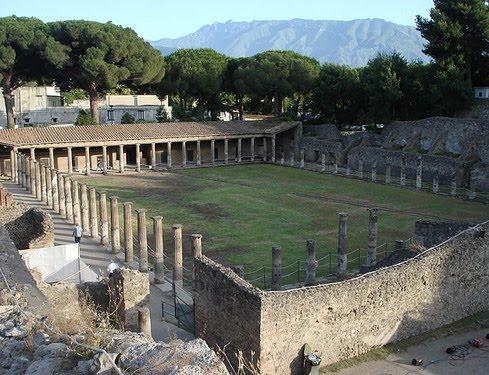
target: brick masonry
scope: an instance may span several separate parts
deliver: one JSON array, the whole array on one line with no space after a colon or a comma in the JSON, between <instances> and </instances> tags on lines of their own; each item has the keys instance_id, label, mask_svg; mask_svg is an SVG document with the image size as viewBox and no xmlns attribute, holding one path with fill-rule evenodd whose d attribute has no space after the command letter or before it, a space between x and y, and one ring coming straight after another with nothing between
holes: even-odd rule
<instances>
[{"instance_id":1,"label":"brick masonry","mask_svg":"<svg viewBox=\"0 0 489 375\"><path fill-rule=\"evenodd\" d=\"M486 222L478 231L468 229L440 246L434 247L405 262L341 282L281 291L260 291L239 278L230 270L218 265L204 257L196 263L196 298L195 302L197 334L205 339L212 345L226 346L231 353L241 350L248 356L252 350L259 359L262 374L299 373L302 346L306 343L318 350L323 359L323 364L328 364L359 355L379 346L426 332L476 313L489 310L489 236L484 235L489 226Z\"/></svg>"}]
</instances>

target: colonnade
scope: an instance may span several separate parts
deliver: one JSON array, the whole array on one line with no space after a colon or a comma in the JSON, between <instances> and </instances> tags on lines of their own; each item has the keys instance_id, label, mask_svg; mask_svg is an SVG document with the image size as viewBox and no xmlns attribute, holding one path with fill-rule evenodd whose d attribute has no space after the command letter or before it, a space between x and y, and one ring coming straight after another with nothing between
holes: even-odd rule
<instances>
[{"instance_id":1,"label":"colonnade","mask_svg":"<svg viewBox=\"0 0 489 375\"><path fill-rule=\"evenodd\" d=\"M134 262L133 216L132 202L119 202L119 198L115 196L107 197L106 191L99 191L62 173L16 151L13 156L17 163L18 168L13 179L48 207L58 213L70 223L82 225L84 234L98 240L102 246L110 246L110 251L114 254L124 251L124 262L129 265ZM171 228L174 240L173 259L173 264L170 270L171 276L166 275L169 269L165 265L164 232L162 216L152 216L155 249L148 246L146 209L139 209L135 211L137 216L137 239L136 244L138 252L138 269L142 272L149 272L149 256L153 257L154 263L154 283L163 284L166 278L172 277L174 283L183 285L184 276L183 255L183 226L175 223ZM202 256L202 236L198 234L191 234L192 251L195 258ZM119 210L122 206L123 228L121 232Z\"/></svg>"}]
</instances>

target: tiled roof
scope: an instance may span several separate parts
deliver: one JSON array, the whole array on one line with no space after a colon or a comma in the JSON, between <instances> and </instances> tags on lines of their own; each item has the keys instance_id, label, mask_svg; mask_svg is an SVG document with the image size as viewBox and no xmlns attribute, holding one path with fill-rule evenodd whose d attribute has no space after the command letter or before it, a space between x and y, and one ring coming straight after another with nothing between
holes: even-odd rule
<instances>
[{"instance_id":1,"label":"tiled roof","mask_svg":"<svg viewBox=\"0 0 489 375\"><path fill-rule=\"evenodd\" d=\"M20 147L41 145L90 143L136 141L158 139L173 139L207 137L259 135L274 134L290 129L298 125L298 122L252 121L232 121L228 122L183 122L136 124L112 125L75 126L63 127L44 127L0 130L0 144Z\"/></svg>"}]
</instances>

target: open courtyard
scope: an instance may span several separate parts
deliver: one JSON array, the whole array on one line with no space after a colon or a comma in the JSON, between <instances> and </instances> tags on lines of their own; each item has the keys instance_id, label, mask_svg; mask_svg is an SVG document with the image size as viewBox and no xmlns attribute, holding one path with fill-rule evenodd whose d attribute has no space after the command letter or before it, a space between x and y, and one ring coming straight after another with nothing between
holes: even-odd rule
<instances>
[{"instance_id":1,"label":"open courtyard","mask_svg":"<svg viewBox=\"0 0 489 375\"><path fill-rule=\"evenodd\" d=\"M175 223L183 224L184 234L199 233L203 234L203 246L205 254L227 265L244 265L248 271L271 265L271 249L274 244L282 246L283 266L306 261L305 240L311 239L316 241L317 259L337 252L338 212L348 213L348 251L360 250L359 254L364 254L368 241L368 207L379 208L378 244L388 244L378 250L381 254L386 248L392 251L395 240L411 238L416 220L453 220L479 223L488 217L489 205L445 196L353 179L272 165L243 165L214 168L175 170L168 172L157 172L100 175L78 178L99 191L105 190L108 196L115 195L122 201L132 201L135 209L146 208L148 218L153 215L162 215L165 225L165 252L171 256L173 251L170 227ZM184 236L185 253L190 254L190 240ZM148 219L148 234L152 222Z\"/></svg>"}]
</instances>

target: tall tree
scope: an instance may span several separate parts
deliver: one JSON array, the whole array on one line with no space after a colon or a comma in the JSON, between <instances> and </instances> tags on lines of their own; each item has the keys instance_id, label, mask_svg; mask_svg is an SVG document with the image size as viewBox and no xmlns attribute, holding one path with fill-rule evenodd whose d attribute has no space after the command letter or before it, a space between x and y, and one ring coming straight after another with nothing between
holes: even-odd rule
<instances>
[{"instance_id":1,"label":"tall tree","mask_svg":"<svg viewBox=\"0 0 489 375\"><path fill-rule=\"evenodd\" d=\"M322 65L313 93L313 105L317 113L326 120L335 123L345 124L346 123L356 123L358 115L362 107L362 88L359 77L359 70L344 66L329 64Z\"/></svg>"},{"instance_id":2,"label":"tall tree","mask_svg":"<svg viewBox=\"0 0 489 375\"><path fill-rule=\"evenodd\" d=\"M130 87L160 82L165 73L165 65L163 56L129 28L125 28L110 23L101 23L90 21L77 20L75 21L62 21L49 24L51 35L58 41L69 48L69 59L62 70L58 71L57 82L67 88L77 87L85 90L88 94L90 102L90 111L95 123L99 123L98 107L99 103L99 94L104 91L116 88L120 83Z\"/></svg>"},{"instance_id":3,"label":"tall tree","mask_svg":"<svg viewBox=\"0 0 489 375\"><path fill-rule=\"evenodd\" d=\"M431 10L429 20L418 15L416 21L418 30L428 42L423 51L433 57L436 61L452 65L465 70L469 84L477 83L482 80L487 81L489 61L489 6L487 1L483 0L434 0L434 6Z\"/></svg>"},{"instance_id":4,"label":"tall tree","mask_svg":"<svg viewBox=\"0 0 489 375\"><path fill-rule=\"evenodd\" d=\"M198 105L210 111L212 120L217 119L217 111L220 107L219 95L223 90L223 81L228 59L227 57L211 49L181 49L168 56L166 59L168 66L168 70L167 74L161 83L159 91L159 95L170 94L175 94L179 96L183 109L191 109L195 98Z\"/></svg>"},{"instance_id":5,"label":"tall tree","mask_svg":"<svg viewBox=\"0 0 489 375\"><path fill-rule=\"evenodd\" d=\"M40 19L12 16L0 18L0 83L3 93L7 115L7 128L15 128L13 90L30 81L41 81L49 77L50 66L57 68L67 59L64 47L48 35L46 26Z\"/></svg>"},{"instance_id":6,"label":"tall tree","mask_svg":"<svg viewBox=\"0 0 489 375\"><path fill-rule=\"evenodd\" d=\"M235 99L235 105L238 110L240 120L243 120L244 108L244 96L250 93L250 89L248 83L243 74L243 70L251 63L252 59L245 57L243 58L233 58L229 60L224 76L223 87L225 91L234 95Z\"/></svg>"},{"instance_id":7,"label":"tall tree","mask_svg":"<svg viewBox=\"0 0 489 375\"><path fill-rule=\"evenodd\" d=\"M291 97L295 94L302 96L310 92L319 73L320 67L319 63L314 59L306 57L291 51L268 51L253 56L252 62L243 70L243 76L254 95L273 100L275 114L280 115L283 111L283 102L286 97Z\"/></svg>"},{"instance_id":8,"label":"tall tree","mask_svg":"<svg viewBox=\"0 0 489 375\"><path fill-rule=\"evenodd\" d=\"M369 61L368 65L361 71L360 79L366 93L368 104L368 109L367 114L370 120L377 122L387 122L397 118L397 110L400 101L403 97L403 93L401 83L402 72L407 64L398 54L389 55L379 54L377 57Z\"/></svg>"}]
</instances>

